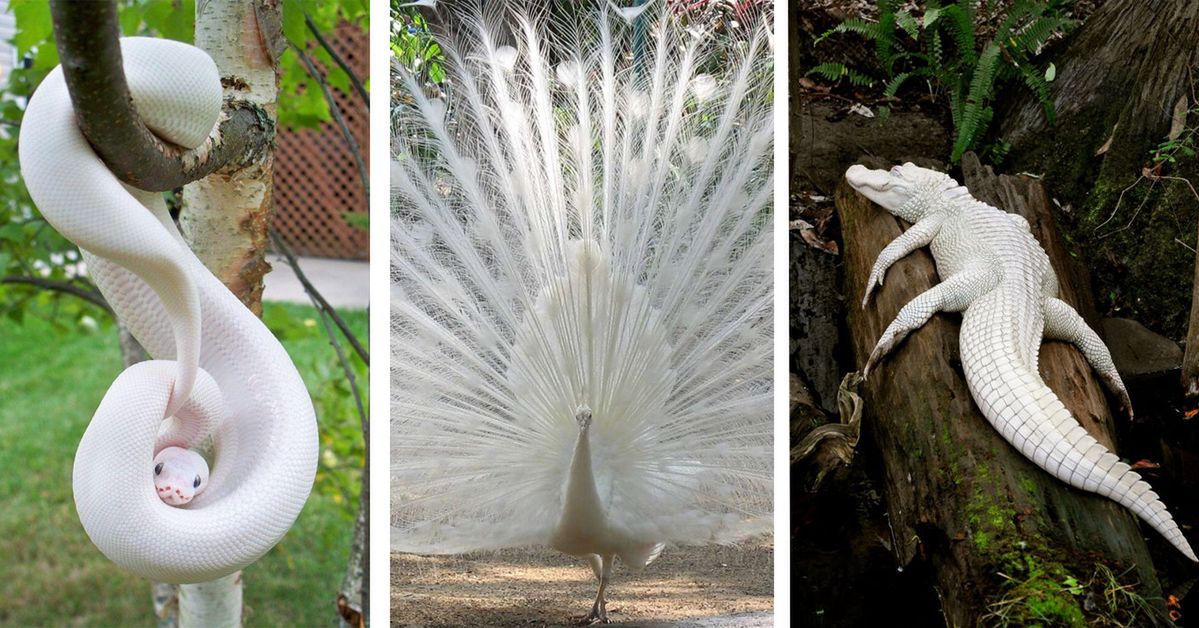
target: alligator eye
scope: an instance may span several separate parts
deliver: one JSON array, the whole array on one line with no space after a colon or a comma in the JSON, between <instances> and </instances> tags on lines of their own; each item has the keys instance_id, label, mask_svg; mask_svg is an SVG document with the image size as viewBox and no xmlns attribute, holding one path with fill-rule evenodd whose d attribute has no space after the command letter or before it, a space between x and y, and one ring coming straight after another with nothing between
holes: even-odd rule
<instances>
[{"instance_id":1,"label":"alligator eye","mask_svg":"<svg viewBox=\"0 0 1199 628\"><path fill-rule=\"evenodd\" d=\"M160 462L158 463L157 463L154 469L154 472L156 476L160 474L163 468L164 464L164 463Z\"/></svg>"},{"instance_id":2,"label":"alligator eye","mask_svg":"<svg viewBox=\"0 0 1199 628\"><path fill-rule=\"evenodd\" d=\"M897 166L899 165L893 167L890 171L891 176L892 175L897 176L901 174L901 166Z\"/></svg>"},{"instance_id":3,"label":"alligator eye","mask_svg":"<svg viewBox=\"0 0 1199 628\"><path fill-rule=\"evenodd\" d=\"M193 484L193 488L197 488L199 487L201 483L201 479L199 475L197 475L194 480Z\"/></svg>"}]
</instances>

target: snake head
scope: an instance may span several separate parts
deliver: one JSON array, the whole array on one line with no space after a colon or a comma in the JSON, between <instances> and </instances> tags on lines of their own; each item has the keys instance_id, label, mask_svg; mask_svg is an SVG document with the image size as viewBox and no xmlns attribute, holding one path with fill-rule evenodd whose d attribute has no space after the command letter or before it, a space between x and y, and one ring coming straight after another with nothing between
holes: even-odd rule
<instances>
[{"instance_id":1,"label":"snake head","mask_svg":"<svg viewBox=\"0 0 1199 628\"><path fill-rule=\"evenodd\" d=\"M160 499L165 503L172 506L180 506L188 503L206 487L209 477L209 468L204 458L194 451L178 447L166 447L154 457L154 480L157 493Z\"/></svg>"}]
</instances>

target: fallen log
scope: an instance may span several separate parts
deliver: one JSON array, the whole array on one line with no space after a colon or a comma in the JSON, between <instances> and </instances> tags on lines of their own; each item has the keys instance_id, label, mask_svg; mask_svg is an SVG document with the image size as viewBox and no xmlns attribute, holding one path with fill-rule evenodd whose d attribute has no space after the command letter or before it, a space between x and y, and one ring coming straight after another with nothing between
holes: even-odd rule
<instances>
[{"instance_id":1,"label":"fallen log","mask_svg":"<svg viewBox=\"0 0 1199 628\"><path fill-rule=\"evenodd\" d=\"M931 562L948 625L973 627L990 614L1013 611L1013 603L1042 597L1083 618L1084 596L1060 583L1071 579L1085 583L1100 564L1138 585L1136 591L1147 598L1160 597L1160 587L1139 525L1130 512L1109 500L1071 488L1038 468L1002 439L978 411L962 374L958 348L960 314L938 314L898 346L859 389L865 403L864 437L882 463L884 489L900 569L917 559ZM867 278L878 253L908 226L855 192L843 179L835 194L844 240L843 292L850 304L860 303ZM867 308L849 307L847 323L854 362L860 370L881 334L903 305L940 281L930 254L923 248L894 264ZM1076 306L1087 301L1087 285L1069 280L1077 271L1068 269L1069 256L1055 235L1045 192L1034 179L999 176L977 167L969 169L971 188L1008 210L1015 209L1027 218L1062 279L1062 298ZM1040 369L1045 381L1091 434L1110 448L1114 444L1112 418L1106 399L1079 351L1062 343L1046 343L1041 352Z\"/></svg>"}]
</instances>

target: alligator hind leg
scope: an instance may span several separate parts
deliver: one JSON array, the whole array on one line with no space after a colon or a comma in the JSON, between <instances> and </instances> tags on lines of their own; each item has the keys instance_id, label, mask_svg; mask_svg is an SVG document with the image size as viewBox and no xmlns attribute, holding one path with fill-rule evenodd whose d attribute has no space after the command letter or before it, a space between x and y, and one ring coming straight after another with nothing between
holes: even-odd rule
<instances>
[{"instance_id":1,"label":"alligator hind leg","mask_svg":"<svg viewBox=\"0 0 1199 628\"><path fill-rule=\"evenodd\" d=\"M937 312L961 312L975 299L991 290L998 281L997 271L991 267L971 267L951 276L944 281L916 297L902 308L897 316L884 332L870 356L863 370L863 378L867 378L872 368L912 331L922 326Z\"/></svg>"},{"instance_id":2,"label":"alligator hind leg","mask_svg":"<svg viewBox=\"0 0 1199 628\"><path fill-rule=\"evenodd\" d=\"M1050 297L1044 300L1044 316L1045 322L1044 337L1048 339L1066 341L1076 346L1083 354L1087 361L1118 401L1121 409L1131 418L1133 414L1127 391L1117 371L1107 347L1072 306L1058 298Z\"/></svg>"}]
</instances>

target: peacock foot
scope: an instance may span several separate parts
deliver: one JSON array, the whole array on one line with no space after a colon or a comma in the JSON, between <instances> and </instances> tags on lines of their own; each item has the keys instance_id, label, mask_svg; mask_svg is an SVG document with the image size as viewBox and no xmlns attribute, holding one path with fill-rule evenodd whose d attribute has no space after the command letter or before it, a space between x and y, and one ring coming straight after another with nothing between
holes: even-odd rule
<instances>
[{"instance_id":1,"label":"peacock foot","mask_svg":"<svg viewBox=\"0 0 1199 628\"><path fill-rule=\"evenodd\" d=\"M575 623L577 625L584 626L604 624L610 624L611 620L606 612L596 612L594 609L592 612L585 616L579 618Z\"/></svg>"},{"instance_id":2,"label":"peacock foot","mask_svg":"<svg viewBox=\"0 0 1199 628\"><path fill-rule=\"evenodd\" d=\"M585 616L576 616L574 620L575 625L589 625L606 624L611 623L605 603L597 601L593 606L589 614Z\"/></svg>"}]
</instances>

